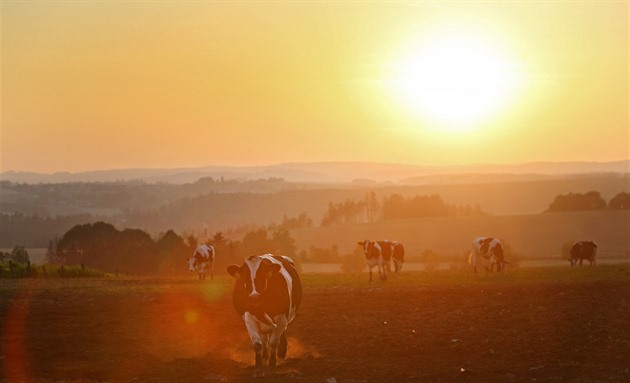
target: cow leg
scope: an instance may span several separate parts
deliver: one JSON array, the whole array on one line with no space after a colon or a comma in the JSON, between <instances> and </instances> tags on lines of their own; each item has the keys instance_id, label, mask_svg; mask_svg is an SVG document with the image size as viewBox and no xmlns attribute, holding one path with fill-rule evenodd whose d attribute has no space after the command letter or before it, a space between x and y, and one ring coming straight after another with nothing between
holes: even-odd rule
<instances>
[{"instance_id":1,"label":"cow leg","mask_svg":"<svg viewBox=\"0 0 630 383\"><path fill-rule=\"evenodd\" d=\"M282 358L283 360L286 356L288 347L288 343L286 335L286 331L282 332L278 346L278 357Z\"/></svg>"},{"instance_id":2,"label":"cow leg","mask_svg":"<svg viewBox=\"0 0 630 383\"><path fill-rule=\"evenodd\" d=\"M263 366L269 359L269 350L268 345L269 341L269 337L266 333L261 336L262 344L262 358Z\"/></svg>"},{"instance_id":3,"label":"cow leg","mask_svg":"<svg viewBox=\"0 0 630 383\"><path fill-rule=\"evenodd\" d=\"M255 364L253 377L256 378L264 376L263 363L263 338L262 338L256 323L256 319L253 315L246 311L243 316L244 322L252 343L255 353Z\"/></svg>"},{"instance_id":4,"label":"cow leg","mask_svg":"<svg viewBox=\"0 0 630 383\"><path fill-rule=\"evenodd\" d=\"M282 338L284 338L284 352L279 356L283 359L286 355L286 337L284 334L286 330L288 323L286 316L280 315L273 318L277 326L272 332L269 338L270 351L269 366L271 368L275 368L277 363L277 357L279 345L282 341Z\"/></svg>"},{"instance_id":5,"label":"cow leg","mask_svg":"<svg viewBox=\"0 0 630 383\"><path fill-rule=\"evenodd\" d=\"M369 282L372 282L372 268L371 266L367 266L369 267Z\"/></svg>"},{"instance_id":6,"label":"cow leg","mask_svg":"<svg viewBox=\"0 0 630 383\"><path fill-rule=\"evenodd\" d=\"M275 334L275 330L271 335L269 344L270 350L268 365L271 370L275 369L277 364L277 353L279 338L280 337Z\"/></svg>"},{"instance_id":7,"label":"cow leg","mask_svg":"<svg viewBox=\"0 0 630 383\"><path fill-rule=\"evenodd\" d=\"M276 344L271 344L270 342L270 352L268 365L271 370L275 369L277 364L277 356L276 358L277 353L277 349L278 345Z\"/></svg>"},{"instance_id":8,"label":"cow leg","mask_svg":"<svg viewBox=\"0 0 630 383\"><path fill-rule=\"evenodd\" d=\"M255 359L255 364L253 377L256 378L265 376L264 375L263 365L262 361L263 359L262 355L262 351L263 347L261 343L254 343Z\"/></svg>"}]
</instances>

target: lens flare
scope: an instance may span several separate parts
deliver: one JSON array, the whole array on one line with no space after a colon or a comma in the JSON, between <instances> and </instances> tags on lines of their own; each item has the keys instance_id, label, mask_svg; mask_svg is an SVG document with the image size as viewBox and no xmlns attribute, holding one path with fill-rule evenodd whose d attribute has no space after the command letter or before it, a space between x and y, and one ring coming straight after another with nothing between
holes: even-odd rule
<instances>
[{"instance_id":1,"label":"lens flare","mask_svg":"<svg viewBox=\"0 0 630 383\"><path fill-rule=\"evenodd\" d=\"M198 318L198 313L194 310L187 310L185 314L185 321L190 324L193 324L197 322Z\"/></svg>"}]
</instances>

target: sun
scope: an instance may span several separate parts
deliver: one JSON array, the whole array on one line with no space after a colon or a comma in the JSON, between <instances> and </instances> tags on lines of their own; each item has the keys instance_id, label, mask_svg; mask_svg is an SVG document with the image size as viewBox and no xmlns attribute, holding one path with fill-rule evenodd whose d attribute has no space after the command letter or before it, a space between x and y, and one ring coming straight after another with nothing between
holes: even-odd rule
<instances>
[{"instance_id":1,"label":"sun","mask_svg":"<svg viewBox=\"0 0 630 383\"><path fill-rule=\"evenodd\" d=\"M516 64L498 44L490 39L463 33L453 34L446 33L433 36L403 53L392 67L391 92L412 116L440 130L460 132L474 129L498 114L510 101L519 86L520 81Z\"/></svg>"}]
</instances>

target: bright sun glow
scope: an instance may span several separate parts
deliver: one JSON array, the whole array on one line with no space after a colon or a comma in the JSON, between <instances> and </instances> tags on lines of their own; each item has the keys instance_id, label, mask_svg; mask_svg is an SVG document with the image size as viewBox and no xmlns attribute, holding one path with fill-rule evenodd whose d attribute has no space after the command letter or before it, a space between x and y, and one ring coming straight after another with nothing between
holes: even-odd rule
<instances>
[{"instance_id":1,"label":"bright sun glow","mask_svg":"<svg viewBox=\"0 0 630 383\"><path fill-rule=\"evenodd\" d=\"M499 113L516 91L520 81L514 64L499 47L483 38L461 34L442 34L426 41L411 51L404 54L394 65L393 82L393 93L416 119L420 119L441 131L453 131L457 132L473 130Z\"/></svg>"}]
</instances>

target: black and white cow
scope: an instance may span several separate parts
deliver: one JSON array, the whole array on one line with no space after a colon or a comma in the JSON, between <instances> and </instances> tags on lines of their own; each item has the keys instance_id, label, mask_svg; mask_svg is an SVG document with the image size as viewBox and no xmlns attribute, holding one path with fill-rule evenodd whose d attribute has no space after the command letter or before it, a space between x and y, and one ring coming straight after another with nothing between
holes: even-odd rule
<instances>
[{"instance_id":1,"label":"black and white cow","mask_svg":"<svg viewBox=\"0 0 630 383\"><path fill-rule=\"evenodd\" d=\"M393 252L392 257L394 265L394 270L396 273L401 271L403 263L404 263L404 257L405 251L404 247L400 242L396 241L395 240L392 244L393 248Z\"/></svg>"},{"instance_id":2,"label":"black and white cow","mask_svg":"<svg viewBox=\"0 0 630 383\"><path fill-rule=\"evenodd\" d=\"M504 258L504 251L502 242L498 239L490 237L478 237L473 240L472 245L472 250L469 256L468 262L473 268L476 274L478 264L483 265L486 270L492 272L496 264L497 268L497 271L502 271L506 263L507 263Z\"/></svg>"},{"instance_id":3,"label":"black and white cow","mask_svg":"<svg viewBox=\"0 0 630 383\"><path fill-rule=\"evenodd\" d=\"M592 241L580 241L575 243L574 243L570 250L570 262L572 267L576 265L579 259L580 266L582 266L582 262L586 259L590 262L590 266L596 265L596 260L597 244Z\"/></svg>"},{"instance_id":4,"label":"black and white cow","mask_svg":"<svg viewBox=\"0 0 630 383\"><path fill-rule=\"evenodd\" d=\"M192 272L197 271L199 276L199 280L205 280L206 276L207 269L210 268L211 279L213 279L214 263L215 251L213 246L202 244L197 247L192 257L188 259L189 271Z\"/></svg>"},{"instance_id":5,"label":"black and white cow","mask_svg":"<svg viewBox=\"0 0 630 383\"><path fill-rule=\"evenodd\" d=\"M369 282L373 281L372 280L372 268L377 267L379 275L379 278L381 281L386 280L386 276L382 269L383 267L383 261L381 253L381 247L376 241L365 240L357 243L362 247L366 260L369 271Z\"/></svg>"},{"instance_id":6,"label":"black and white cow","mask_svg":"<svg viewBox=\"0 0 630 383\"><path fill-rule=\"evenodd\" d=\"M243 319L255 352L255 362L254 377L264 376L263 362L267 360L270 368L275 368L277 362L276 357L285 358L287 351L287 341L286 332L288 324L293 320L302 301L302 287L299 275L291 258L284 256L274 256L270 254L259 256L252 256L248 258L240 265L230 265L227 269L228 273L236 278L233 294L233 302L235 310ZM267 347L269 344L270 352Z\"/></svg>"}]
</instances>

